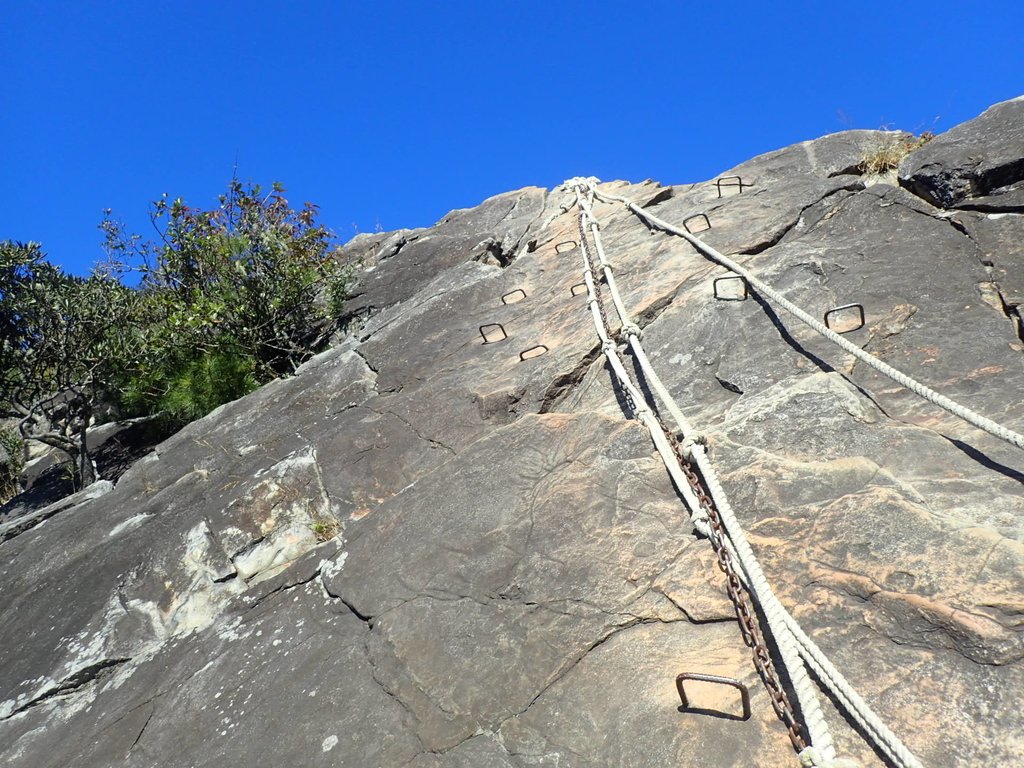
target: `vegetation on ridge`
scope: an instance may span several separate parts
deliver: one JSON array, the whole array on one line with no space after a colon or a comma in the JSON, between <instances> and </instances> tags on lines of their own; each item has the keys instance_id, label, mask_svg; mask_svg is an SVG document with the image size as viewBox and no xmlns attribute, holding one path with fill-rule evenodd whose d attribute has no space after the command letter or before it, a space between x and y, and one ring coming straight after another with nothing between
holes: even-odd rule
<instances>
[{"instance_id":1,"label":"vegetation on ridge","mask_svg":"<svg viewBox=\"0 0 1024 768\"><path fill-rule=\"evenodd\" d=\"M72 277L47 261L38 243L0 242L0 417L17 418L21 436L62 450L72 461L75 488L85 487L96 478L86 430L105 415L158 418L169 428L177 428L274 378L288 375L329 342L354 277L353 266L342 263L332 233L317 221L317 206L307 202L300 210L291 209L279 183L268 191L233 180L214 210L202 210L164 196L152 205L151 218L160 236L155 242L129 234L108 213L102 224L108 258L89 278ZM134 271L142 274L138 288L126 285L125 278Z\"/></svg>"},{"instance_id":2,"label":"vegetation on ridge","mask_svg":"<svg viewBox=\"0 0 1024 768\"><path fill-rule=\"evenodd\" d=\"M4 503L18 493L20 488L19 477L24 466L24 445L16 431L8 427L0 427L0 504Z\"/></svg>"},{"instance_id":3,"label":"vegetation on ridge","mask_svg":"<svg viewBox=\"0 0 1024 768\"><path fill-rule=\"evenodd\" d=\"M903 159L913 151L927 144L934 136L933 132L927 131L917 137L913 137L908 140L888 137L878 146L866 155L859 165L858 170L863 174L868 176L879 175L898 168Z\"/></svg>"}]
</instances>

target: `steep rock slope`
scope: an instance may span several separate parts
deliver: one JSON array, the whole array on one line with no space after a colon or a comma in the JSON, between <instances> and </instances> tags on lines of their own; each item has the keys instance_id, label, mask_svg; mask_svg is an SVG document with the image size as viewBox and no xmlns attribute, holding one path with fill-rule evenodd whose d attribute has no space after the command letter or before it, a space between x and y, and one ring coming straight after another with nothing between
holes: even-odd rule
<instances>
[{"instance_id":1,"label":"steep rock slope","mask_svg":"<svg viewBox=\"0 0 1024 768\"><path fill-rule=\"evenodd\" d=\"M433 228L363 236L347 246L365 265L350 311L360 327L289 380L278 381L184 429L121 477L51 506L0 520L0 754L10 766L381 766L519 768L526 766L778 766L796 762L755 674L708 543L697 537L649 439L614 391L582 294L577 211L567 190L528 188L450 214ZM716 301L711 282L726 273L680 239L650 231L621 206L597 204L606 248L655 366L687 414L711 439L712 456L777 593L855 686L928 766L1011 765L1024 760L1024 455L895 386L760 299ZM967 179L980 167L1016 168L998 125L1024 126L1024 102L1015 100L939 137L904 161L897 186L858 177L858 162L892 135L852 130L764 155L727 172L742 184L604 184L673 222L706 213L705 241L732 255L814 314L854 301L864 305L867 323L848 338L946 394L1020 431L1024 426L1019 300L1024 217L1010 200L1023 174L998 176L999 187L959 185L956 199L919 197L934 179ZM684 671L727 675L750 685L753 717L747 721L679 710L674 675ZM882 764L835 712L830 714L841 752L868 766ZM701 708L735 712L733 692L703 687Z\"/></svg>"}]
</instances>

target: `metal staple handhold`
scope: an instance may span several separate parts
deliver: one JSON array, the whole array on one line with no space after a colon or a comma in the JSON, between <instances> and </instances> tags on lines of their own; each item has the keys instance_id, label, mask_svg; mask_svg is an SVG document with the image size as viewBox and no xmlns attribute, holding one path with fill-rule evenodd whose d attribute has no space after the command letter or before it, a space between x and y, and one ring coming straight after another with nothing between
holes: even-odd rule
<instances>
[{"instance_id":1,"label":"metal staple handhold","mask_svg":"<svg viewBox=\"0 0 1024 768\"><path fill-rule=\"evenodd\" d=\"M741 301L748 298L747 282L740 275L726 275L718 277L713 280L713 294L715 299L727 301ZM727 281L736 281L740 281L743 289L742 295L735 297L725 295L719 292L719 283Z\"/></svg>"},{"instance_id":2,"label":"metal staple handhold","mask_svg":"<svg viewBox=\"0 0 1024 768\"><path fill-rule=\"evenodd\" d=\"M732 183L724 184L724 186L731 187L738 187L741 194L744 186L752 186L748 184L744 184L741 177L737 175L727 176L719 177L715 182L719 199L723 196L721 191L723 184L723 182L735 180L737 183Z\"/></svg>"},{"instance_id":3,"label":"metal staple handhold","mask_svg":"<svg viewBox=\"0 0 1024 768\"><path fill-rule=\"evenodd\" d=\"M523 289L516 289L500 297L502 302L505 305L520 302L528 296Z\"/></svg>"},{"instance_id":4,"label":"metal staple handhold","mask_svg":"<svg viewBox=\"0 0 1024 768\"><path fill-rule=\"evenodd\" d=\"M498 323L490 323L479 326L479 331L483 339L483 344L495 343L507 339L507 334L502 324ZM493 329L497 329L501 334L500 338L489 338L488 334Z\"/></svg>"},{"instance_id":5,"label":"metal staple handhold","mask_svg":"<svg viewBox=\"0 0 1024 768\"><path fill-rule=\"evenodd\" d=\"M681 701L682 708L689 709L690 705L685 691L684 682L688 680L726 685L736 688L740 693L743 713L741 718L732 718L746 720L751 716L749 693L747 686L735 679L722 676L698 673L682 673L676 677L676 685Z\"/></svg>"},{"instance_id":6,"label":"metal staple handhold","mask_svg":"<svg viewBox=\"0 0 1024 768\"><path fill-rule=\"evenodd\" d=\"M526 360L541 356L549 351L548 346L541 344L540 345L536 345L520 352L519 357L520 361L526 361Z\"/></svg>"},{"instance_id":7,"label":"metal staple handhold","mask_svg":"<svg viewBox=\"0 0 1024 768\"><path fill-rule=\"evenodd\" d=\"M839 333L848 333L862 328L865 324L865 313L863 305L857 303L853 303L833 308L827 311L824 315L824 321L827 328L834 330L829 320L833 315L847 310L854 309L858 310L858 324L854 327L843 330L835 331Z\"/></svg>"},{"instance_id":8,"label":"metal staple handhold","mask_svg":"<svg viewBox=\"0 0 1024 768\"><path fill-rule=\"evenodd\" d=\"M711 228L710 221L705 213L698 213L687 218L683 221L682 225L690 235L697 234L689 227L689 222L694 220L703 218L705 225L704 229L697 230L697 232L705 231Z\"/></svg>"},{"instance_id":9,"label":"metal staple handhold","mask_svg":"<svg viewBox=\"0 0 1024 768\"><path fill-rule=\"evenodd\" d=\"M574 249L578 246L577 242L573 240L569 240L567 241L563 241L555 245L556 254L565 253ZM570 246L564 249L563 246Z\"/></svg>"}]
</instances>

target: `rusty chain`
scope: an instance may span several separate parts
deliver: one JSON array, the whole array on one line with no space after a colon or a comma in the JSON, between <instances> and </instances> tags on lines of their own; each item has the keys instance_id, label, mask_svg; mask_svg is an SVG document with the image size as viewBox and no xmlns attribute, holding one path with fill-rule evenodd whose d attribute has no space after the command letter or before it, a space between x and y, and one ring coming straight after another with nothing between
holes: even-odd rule
<instances>
[{"instance_id":1,"label":"rusty chain","mask_svg":"<svg viewBox=\"0 0 1024 768\"><path fill-rule=\"evenodd\" d=\"M600 316L606 330L610 333L611 325L610 325L601 289L601 281L605 278L595 275L589 253L586 246L587 240L584 223L584 216L582 212L578 219L578 226L580 241L579 246L584 256L587 267L590 271L594 285L595 295ZM626 398L630 399L627 392ZM635 405L631 403L631 408Z\"/></svg>"},{"instance_id":2,"label":"rusty chain","mask_svg":"<svg viewBox=\"0 0 1024 768\"><path fill-rule=\"evenodd\" d=\"M668 425L656 407L652 410L655 418L668 441L690 486L709 522L711 534L709 540L717 556L719 567L726 576L727 592L736 612L743 641L751 649L754 666L767 690L775 713L787 728L789 739L798 753L808 746L804 728L797 715L767 646L748 590L741 580L731 553L726 545L727 535L714 501L708 493L703 482L684 451L678 435ZM611 338L611 330L601 286L601 280L595 276L588 248L582 210L578 220L581 249L586 266L591 272L598 309L605 328ZM621 389L622 394L631 410L636 413L637 405L628 391ZM641 390L634 379L632 385Z\"/></svg>"}]
</instances>

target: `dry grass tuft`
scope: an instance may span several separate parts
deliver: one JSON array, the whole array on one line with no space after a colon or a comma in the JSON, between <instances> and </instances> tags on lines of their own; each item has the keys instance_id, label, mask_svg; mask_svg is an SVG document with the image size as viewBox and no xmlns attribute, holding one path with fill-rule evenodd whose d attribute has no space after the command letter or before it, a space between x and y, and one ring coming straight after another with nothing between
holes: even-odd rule
<instances>
[{"instance_id":1,"label":"dry grass tuft","mask_svg":"<svg viewBox=\"0 0 1024 768\"><path fill-rule=\"evenodd\" d=\"M905 157L911 152L925 145L933 138L934 134L930 131L910 140L887 139L879 146L870 152L865 157L858 166L861 173L868 176L883 174L897 168Z\"/></svg>"}]
</instances>

